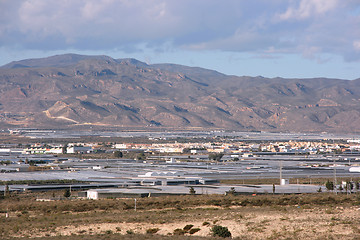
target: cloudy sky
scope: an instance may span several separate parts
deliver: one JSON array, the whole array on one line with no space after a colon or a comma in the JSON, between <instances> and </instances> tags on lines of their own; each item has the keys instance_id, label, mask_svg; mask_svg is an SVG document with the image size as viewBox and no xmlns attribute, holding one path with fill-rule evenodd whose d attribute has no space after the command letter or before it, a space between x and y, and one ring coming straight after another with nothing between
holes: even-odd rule
<instances>
[{"instance_id":1,"label":"cloudy sky","mask_svg":"<svg viewBox=\"0 0 360 240\"><path fill-rule=\"evenodd\" d=\"M65 53L74 53L94 55L108 55L114 58L132 57L148 63L172 63L209 68L228 74L273 77L323 77L349 79L360 78L360 0L182 0L0 0L0 65L16 60L48 56Z\"/></svg>"}]
</instances>

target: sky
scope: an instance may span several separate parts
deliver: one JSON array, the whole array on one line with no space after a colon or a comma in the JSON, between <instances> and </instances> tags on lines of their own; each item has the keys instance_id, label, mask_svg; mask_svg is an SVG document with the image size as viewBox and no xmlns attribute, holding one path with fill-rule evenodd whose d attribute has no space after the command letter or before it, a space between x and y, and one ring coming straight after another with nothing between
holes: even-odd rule
<instances>
[{"instance_id":1,"label":"sky","mask_svg":"<svg viewBox=\"0 0 360 240\"><path fill-rule=\"evenodd\" d=\"M328 77L352 80L360 77L360 0L183 0L0 0L0 65L22 59L52 56L57 54L72 53L91 55L107 55L114 58L135 58L148 64L159 63L171 63L208 68L230 75L296 78Z\"/></svg>"}]
</instances>

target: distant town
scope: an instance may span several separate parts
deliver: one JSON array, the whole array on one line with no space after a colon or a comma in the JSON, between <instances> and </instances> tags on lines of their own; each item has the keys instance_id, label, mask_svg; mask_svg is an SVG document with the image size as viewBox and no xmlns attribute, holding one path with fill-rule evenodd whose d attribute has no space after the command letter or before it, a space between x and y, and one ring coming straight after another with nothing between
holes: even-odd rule
<instances>
[{"instance_id":1,"label":"distant town","mask_svg":"<svg viewBox=\"0 0 360 240\"><path fill-rule=\"evenodd\" d=\"M360 175L360 138L348 137L313 135L256 133L215 132L169 133L135 133L132 137L128 131L126 137L105 137L98 133L94 134L97 141L87 138L49 138L47 134L54 135L57 131L31 130L10 130L8 135L21 139L21 143L12 142L0 144L0 179L3 183L2 192L6 191L5 184L9 191L42 191L60 189L85 190L77 195L82 197L93 198L113 196L140 196L182 194L189 194L189 188L200 194L208 193L225 194L231 189L239 194L264 193L307 193L345 188L350 181L355 192L357 184L357 179ZM261 178L262 185L246 186L240 184ZM338 188L329 189L325 184L329 180ZM36 186L31 186L35 182L40 183ZM60 181L55 186L54 181ZM64 185L64 181L71 181Z\"/></svg>"}]
</instances>

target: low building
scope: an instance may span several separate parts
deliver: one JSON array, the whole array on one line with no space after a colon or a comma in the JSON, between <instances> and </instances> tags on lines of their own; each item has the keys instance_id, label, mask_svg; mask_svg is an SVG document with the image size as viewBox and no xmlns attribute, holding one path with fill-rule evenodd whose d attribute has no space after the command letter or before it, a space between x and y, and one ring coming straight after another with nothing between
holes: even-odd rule
<instances>
[{"instance_id":1,"label":"low building","mask_svg":"<svg viewBox=\"0 0 360 240\"><path fill-rule=\"evenodd\" d=\"M63 150L62 147L58 146L59 147L43 147L39 146L41 147L31 147L23 149L22 153L25 154L61 154Z\"/></svg>"},{"instance_id":2,"label":"low building","mask_svg":"<svg viewBox=\"0 0 360 240\"><path fill-rule=\"evenodd\" d=\"M93 151L92 147L76 146L72 146L67 148L67 153L89 153L93 152Z\"/></svg>"},{"instance_id":3,"label":"low building","mask_svg":"<svg viewBox=\"0 0 360 240\"><path fill-rule=\"evenodd\" d=\"M86 191L86 198L91 199L98 200L96 199L111 198L137 198L148 197L152 195L152 193L156 192L156 190L152 189L120 189L112 188L110 189L98 189L90 190Z\"/></svg>"}]
</instances>

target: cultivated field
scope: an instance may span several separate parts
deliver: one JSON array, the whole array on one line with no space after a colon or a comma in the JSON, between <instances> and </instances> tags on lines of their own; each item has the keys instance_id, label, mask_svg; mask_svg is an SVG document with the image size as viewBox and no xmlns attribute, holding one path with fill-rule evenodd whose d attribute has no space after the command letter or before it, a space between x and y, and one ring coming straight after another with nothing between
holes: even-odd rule
<instances>
[{"instance_id":1,"label":"cultivated field","mask_svg":"<svg viewBox=\"0 0 360 240\"><path fill-rule=\"evenodd\" d=\"M36 197L59 195L63 192L49 193L28 193L9 196L0 200L0 239L25 238L68 239L121 239L198 239L213 238L211 230L214 225L226 226L234 239L360 239L360 197L356 194L349 195L328 193L293 195L224 196L220 195L179 196L137 199L137 210L134 209L134 199L79 200L79 199L44 202L36 201Z\"/></svg>"}]
</instances>

